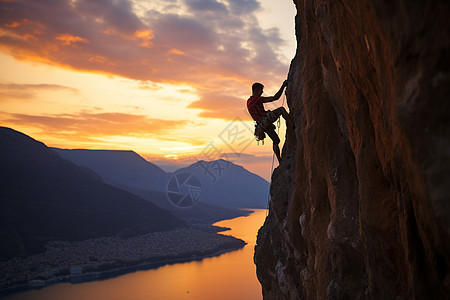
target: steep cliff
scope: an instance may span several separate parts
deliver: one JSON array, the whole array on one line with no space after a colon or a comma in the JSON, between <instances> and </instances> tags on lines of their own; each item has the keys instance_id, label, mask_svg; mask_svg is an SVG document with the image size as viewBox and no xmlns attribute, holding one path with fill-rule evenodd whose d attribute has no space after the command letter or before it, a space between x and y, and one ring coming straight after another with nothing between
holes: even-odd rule
<instances>
[{"instance_id":1,"label":"steep cliff","mask_svg":"<svg viewBox=\"0 0 450 300\"><path fill-rule=\"evenodd\" d=\"M258 276L266 299L335 299L358 298L381 299L442 299L450 296L450 34L450 3L446 1L392 1L366 0L358 1L294 0L298 11L296 19L297 53L291 65L287 95L289 109L295 120L295 129L287 132L287 141L283 151L284 160L272 175L270 212L259 233L255 254Z\"/></svg>"}]
</instances>

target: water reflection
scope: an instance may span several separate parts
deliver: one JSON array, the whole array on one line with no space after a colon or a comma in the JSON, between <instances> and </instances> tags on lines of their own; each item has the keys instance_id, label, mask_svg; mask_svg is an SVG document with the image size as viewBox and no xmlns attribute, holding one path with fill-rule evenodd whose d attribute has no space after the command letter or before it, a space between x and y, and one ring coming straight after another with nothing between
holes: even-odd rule
<instances>
[{"instance_id":1,"label":"water reflection","mask_svg":"<svg viewBox=\"0 0 450 300\"><path fill-rule=\"evenodd\" d=\"M181 299L194 299L198 300L215 299L262 299L260 284L257 280L253 256L257 232L262 225L266 215L266 210L256 210L251 216L222 221L215 224L219 226L228 227L233 230L222 233L240 238L248 243L244 248L218 256L197 261L164 266L153 270L140 271L101 281L90 282L79 284L62 283L38 290L12 295L4 299L11 300L75 300L84 299L88 300L109 299L116 300Z\"/></svg>"}]
</instances>

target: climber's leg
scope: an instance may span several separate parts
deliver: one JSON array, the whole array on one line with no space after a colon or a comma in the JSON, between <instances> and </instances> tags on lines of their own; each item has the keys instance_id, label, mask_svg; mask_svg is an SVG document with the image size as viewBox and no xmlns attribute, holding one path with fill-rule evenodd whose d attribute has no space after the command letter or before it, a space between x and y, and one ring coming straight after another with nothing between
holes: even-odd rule
<instances>
[{"instance_id":1,"label":"climber's leg","mask_svg":"<svg viewBox=\"0 0 450 300\"><path fill-rule=\"evenodd\" d=\"M294 122L291 116L286 110L284 107L280 107L272 111L276 114L275 115L279 117L281 114L286 121L287 126L293 126L294 124Z\"/></svg>"},{"instance_id":2,"label":"climber's leg","mask_svg":"<svg viewBox=\"0 0 450 300\"><path fill-rule=\"evenodd\" d=\"M275 131L275 126L271 125L269 129L266 130L267 135L272 139L273 143L273 150L279 162L281 162L281 154L279 146L280 140L276 132Z\"/></svg>"},{"instance_id":3,"label":"climber's leg","mask_svg":"<svg viewBox=\"0 0 450 300\"><path fill-rule=\"evenodd\" d=\"M277 158L279 163L281 163L281 155L280 151L279 144L277 144L273 143L273 150Z\"/></svg>"}]
</instances>

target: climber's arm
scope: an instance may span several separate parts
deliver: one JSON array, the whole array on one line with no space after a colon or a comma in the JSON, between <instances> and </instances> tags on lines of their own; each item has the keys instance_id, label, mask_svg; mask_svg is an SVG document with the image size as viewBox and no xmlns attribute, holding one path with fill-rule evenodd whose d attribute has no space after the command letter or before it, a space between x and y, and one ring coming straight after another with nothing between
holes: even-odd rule
<instances>
[{"instance_id":1,"label":"climber's arm","mask_svg":"<svg viewBox=\"0 0 450 300\"><path fill-rule=\"evenodd\" d=\"M287 80L285 80L279 90L274 96L268 97L261 97L261 98L264 103L271 102L278 100L281 96L284 89L287 85Z\"/></svg>"}]
</instances>

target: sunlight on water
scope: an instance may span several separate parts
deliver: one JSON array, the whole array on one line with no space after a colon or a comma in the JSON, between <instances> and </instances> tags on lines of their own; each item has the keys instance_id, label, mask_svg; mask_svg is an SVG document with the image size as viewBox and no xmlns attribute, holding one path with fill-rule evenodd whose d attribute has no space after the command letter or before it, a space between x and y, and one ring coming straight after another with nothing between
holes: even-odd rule
<instances>
[{"instance_id":1,"label":"sunlight on water","mask_svg":"<svg viewBox=\"0 0 450 300\"><path fill-rule=\"evenodd\" d=\"M82 299L91 300L104 299L131 300L166 299L170 300L185 299L205 300L214 299L262 299L261 287L256 277L256 270L253 260L253 255L257 232L262 225L266 215L266 210L257 210L249 216L219 222L214 225L233 228L232 230L222 233L240 238L248 243L245 247L239 250L223 254L217 257L207 258L200 261L168 265L152 270L140 271L105 280L78 284L64 283L51 286L39 290L26 292L5 297L9 300L77 300Z\"/></svg>"}]
</instances>

